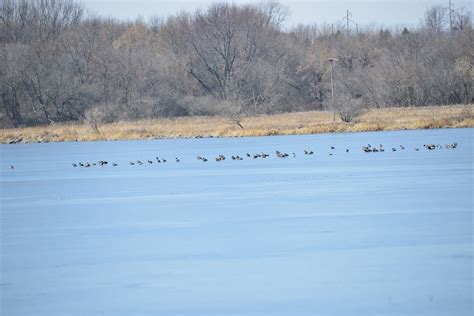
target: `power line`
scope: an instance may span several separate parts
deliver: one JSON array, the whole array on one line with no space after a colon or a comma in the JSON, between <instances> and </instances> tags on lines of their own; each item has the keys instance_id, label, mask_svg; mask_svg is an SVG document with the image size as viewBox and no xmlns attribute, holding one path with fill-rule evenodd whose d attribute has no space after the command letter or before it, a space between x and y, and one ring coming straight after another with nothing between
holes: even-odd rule
<instances>
[{"instance_id":1,"label":"power line","mask_svg":"<svg viewBox=\"0 0 474 316\"><path fill-rule=\"evenodd\" d=\"M346 25L347 33L349 33L349 23L355 24L357 29L358 28L358 24L350 17L352 17L352 13L348 10L346 10L346 15L347 16L343 17L343 22L344 20L346 21Z\"/></svg>"}]
</instances>

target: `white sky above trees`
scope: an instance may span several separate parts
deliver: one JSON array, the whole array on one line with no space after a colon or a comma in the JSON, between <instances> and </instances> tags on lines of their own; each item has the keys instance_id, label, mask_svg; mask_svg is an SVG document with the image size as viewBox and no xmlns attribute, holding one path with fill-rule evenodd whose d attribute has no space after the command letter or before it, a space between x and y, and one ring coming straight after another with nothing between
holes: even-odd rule
<instances>
[{"instance_id":1,"label":"white sky above trees","mask_svg":"<svg viewBox=\"0 0 474 316\"><path fill-rule=\"evenodd\" d=\"M376 25L391 26L403 25L410 26L417 26L423 18L426 9L434 5L448 6L448 0L281 0L280 3L288 7L290 15L286 23L288 27L294 26L300 23L321 25L325 23L332 24L342 23L347 9L352 13L352 19L360 26ZM134 19L141 16L145 21L152 16L158 16L164 18L170 15L175 14L183 10L190 11L200 8L204 9L213 2L256 3L261 1L241 0L226 1L210 0L83 0L86 8L101 16L112 17L123 19ZM462 7L472 11L472 0L452 0L456 10Z\"/></svg>"}]
</instances>

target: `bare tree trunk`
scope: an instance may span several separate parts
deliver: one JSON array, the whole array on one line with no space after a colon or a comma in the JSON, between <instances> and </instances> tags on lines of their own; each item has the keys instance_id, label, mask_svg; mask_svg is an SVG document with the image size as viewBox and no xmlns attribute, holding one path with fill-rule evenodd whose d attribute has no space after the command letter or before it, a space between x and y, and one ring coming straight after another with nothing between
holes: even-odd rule
<instances>
[{"instance_id":1,"label":"bare tree trunk","mask_svg":"<svg viewBox=\"0 0 474 316\"><path fill-rule=\"evenodd\" d=\"M6 92L2 92L2 103L5 110L7 116L15 128L21 126L23 123L23 119L19 110L20 109L19 104L17 97L16 92L12 92L10 97L8 97Z\"/></svg>"}]
</instances>

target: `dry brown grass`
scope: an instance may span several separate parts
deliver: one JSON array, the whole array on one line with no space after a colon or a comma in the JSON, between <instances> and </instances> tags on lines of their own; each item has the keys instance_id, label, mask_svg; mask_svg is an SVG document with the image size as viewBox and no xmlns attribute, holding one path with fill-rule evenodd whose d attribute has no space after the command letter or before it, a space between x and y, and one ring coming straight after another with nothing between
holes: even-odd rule
<instances>
[{"instance_id":1,"label":"dry brown grass","mask_svg":"<svg viewBox=\"0 0 474 316\"><path fill-rule=\"evenodd\" d=\"M291 113L272 115L263 115L245 118L241 122L245 129L240 128L231 119L224 117L190 117L171 119L158 119L129 122L120 122L100 125L98 134L89 124L61 124L37 127L0 130L0 142L6 143L20 139L24 142L62 141L122 140L189 137L229 137L252 136L287 135L325 133L375 131L390 130L474 127L474 105L458 105L456 106L446 106L415 108L394 108L375 110L370 111L361 116L354 123L345 123L341 121L333 122L331 113L318 111Z\"/></svg>"}]
</instances>

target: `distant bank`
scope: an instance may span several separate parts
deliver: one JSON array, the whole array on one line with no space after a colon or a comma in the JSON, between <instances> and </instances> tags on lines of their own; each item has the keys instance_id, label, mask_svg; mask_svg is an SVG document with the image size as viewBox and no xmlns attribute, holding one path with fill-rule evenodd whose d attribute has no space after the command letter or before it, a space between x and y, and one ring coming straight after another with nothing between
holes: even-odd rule
<instances>
[{"instance_id":1,"label":"distant bank","mask_svg":"<svg viewBox=\"0 0 474 316\"><path fill-rule=\"evenodd\" d=\"M20 143L76 141L113 140L134 140L168 138L235 137L254 136L289 135L347 132L382 131L390 130L474 127L474 105L467 105L424 107L391 108L371 110L355 118L349 123L343 122L338 115L333 123L332 112L318 111L287 113L275 115L262 115L247 117L228 117L224 116L212 117L185 117L170 119L159 119L118 122L93 126L88 123L79 124L75 123L0 130L0 143Z\"/></svg>"}]
</instances>

